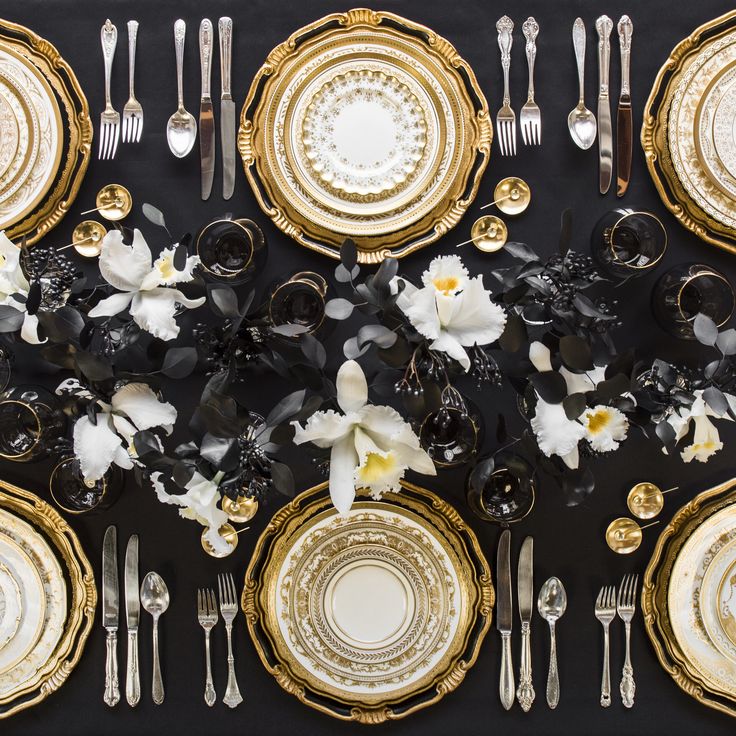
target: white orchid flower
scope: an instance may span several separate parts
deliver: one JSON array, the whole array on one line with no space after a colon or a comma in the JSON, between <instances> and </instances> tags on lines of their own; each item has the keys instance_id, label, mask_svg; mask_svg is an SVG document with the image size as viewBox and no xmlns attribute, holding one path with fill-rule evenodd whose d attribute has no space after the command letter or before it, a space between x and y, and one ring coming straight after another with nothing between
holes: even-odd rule
<instances>
[{"instance_id":1,"label":"white orchid flower","mask_svg":"<svg viewBox=\"0 0 736 736\"><path fill-rule=\"evenodd\" d=\"M568 419L562 404L550 404L538 398L534 416L531 420L531 427L535 434L540 450L547 456L558 455L570 469L577 469L579 464L579 454L578 443L585 435L585 429L579 422Z\"/></svg>"},{"instance_id":2,"label":"white orchid flower","mask_svg":"<svg viewBox=\"0 0 736 736\"><path fill-rule=\"evenodd\" d=\"M39 321L37 315L31 315L27 313L25 303L16 299L14 295L28 296L30 285L20 265L21 249L12 243L3 231L0 235L0 304L12 307L25 315L21 330L21 338L31 344L40 344L46 341L40 339L38 335Z\"/></svg>"},{"instance_id":3,"label":"white orchid flower","mask_svg":"<svg viewBox=\"0 0 736 736\"><path fill-rule=\"evenodd\" d=\"M629 425L626 416L618 408L602 405L598 405L584 411L580 419L585 430L585 437L596 452L607 452L617 450L620 443L626 439Z\"/></svg>"},{"instance_id":4,"label":"white orchid flower","mask_svg":"<svg viewBox=\"0 0 736 736\"><path fill-rule=\"evenodd\" d=\"M73 435L75 456L79 459L82 473L86 481L93 482L102 478L113 463L125 469L132 469L135 452L132 439L137 432L160 426L170 435L177 417L177 409L168 402L161 402L149 386L143 383L128 383L116 391L109 404L98 399L96 407L96 422L92 422L88 416L82 416L75 422Z\"/></svg>"},{"instance_id":5,"label":"white orchid flower","mask_svg":"<svg viewBox=\"0 0 736 736\"><path fill-rule=\"evenodd\" d=\"M181 517L194 520L207 528L205 538L217 553L226 553L230 550L228 543L219 533L220 528L227 522L229 516L217 506L221 498L221 494L218 484L213 480L209 480L196 471L185 487L187 492L183 494L169 494L166 490L159 471L152 473L150 478L157 495L159 501L166 504L176 505L180 507L179 513Z\"/></svg>"},{"instance_id":6,"label":"white orchid flower","mask_svg":"<svg viewBox=\"0 0 736 736\"><path fill-rule=\"evenodd\" d=\"M506 315L503 309L491 301L491 293L483 287L482 275L471 279L459 256L439 256L434 259L423 275L423 288L418 288L404 280L404 288L397 301L397 305L404 313L414 328L431 342L430 348L447 354L459 362L466 372L471 366L465 347L488 345L500 337L505 327ZM397 291L400 276L392 279L392 290Z\"/></svg>"},{"instance_id":7,"label":"white orchid flower","mask_svg":"<svg viewBox=\"0 0 736 736\"><path fill-rule=\"evenodd\" d=\"M131 246L124 244L121 231L115 230L109 231L103 239L99 262L100 271L105 280L119 291L98 303L89 313L90 317L111 316L128 309L135 322L144 330L163 340L173 340L179 333L179 327L175 319L176 304L192 309L202 305L206 298L188 299L179 289L171 288L174 284L192 281L194 270L200 261L198 256L188 256L183 270L177 270L173 263L175 249L165 249L156 261L152 262L152 254L140 231L136 229Z\"/></svg>"},{"instance_id":8,"label":"white orchid flower","mask_svg":"<svg viewBox=\"0 0 736 736\"><path fill-rule=\"evenodd\" d=\"M694 422L693 443L681 450L681 457L684 462L690 462L694 459L700 462L707 462L710 457L723 448L723 444L720 438L718 430L710 417L731 420L728 414L719 414L710 407L704 399L702 389L694 392L695 399L690 407L681 407L667 419L675 431L675 441L678 442L689 432L691 423ZM736 397L729 394L724 394L732 411L736 410Z\"/></svg>"},{"instance_id":9,"label":"white orchid flower","mask_svg":"<svg viewBox=\"0 0 736 736\"><path fill-rule=\"evenodd\" d=\"M303 428L298 422L293 422L296 430L294 440L296 444L311 442L321 448L332 448L329 485L332 501L340 514L347 514L355 497L356 488L367 488L376 500L385 492L400 490L399 482L408 468L427 475L436 475L434 463L427 453L420 447L419 440L409 424L392 407L368 405L368 385L364 374L358 362L352 360L344 362L337 374L337 401L343 413L331 410L318 412L311 416Z\"/></svg>"}]
</instances>

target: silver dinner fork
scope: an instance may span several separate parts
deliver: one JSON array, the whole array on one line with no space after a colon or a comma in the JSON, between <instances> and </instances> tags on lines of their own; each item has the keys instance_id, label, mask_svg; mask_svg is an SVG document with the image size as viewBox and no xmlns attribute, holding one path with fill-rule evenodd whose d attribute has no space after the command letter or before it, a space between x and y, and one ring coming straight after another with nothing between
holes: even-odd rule
<instances>
[{"instance_id":1,"label":"silver dinner fork","mask_svg":"<svg viewBox=\"0 0 736 736\"><path fill-rule=\"evenodd\" d=\"M616 614L616 591L615 586L604 586L600 591L595 606L595 616L601 622L604 632L604 655L600 702L601 707L609 707L611 703L609 644L609 627Z\"/></svg>"},{"instance_id":2,"label":"silver dinner fork","mask_svg":"<svg viewBox=\"0 0 736 736\"><path fill-rule=\"evenodd\" d=\"M504 15L496 24L504 81L503 103L497 114L496 120L499 143L502 155L516 155L516 116L510 105L509 75L510 71L513 22L508 16Z\"/></svg>"},{"instance_id":3,"label":"silver dinner fork","mask_svg":"<svg viewBox=\"0 0 736 736\"><path fill-rule=\"evenodd\" d=\"M234 708L243 701L237 682L234 665L234 658L232 646L232 626L238 610L237 596L232 574L219 574L218 579L220 610L225 623L228 645L228 680L225 694L223 701L227 706Z\"/></svg>"},{"instance_id":4,"label":"silver dinner fork","mask_svg":"<svg viewBox=\"0 0 736 736\"><path fill-rule=\"evenodd\" d=\"M528 97L520 112L520 124L524 145L541 145L541 115L540 110L534 99L534 69L536 54L536 39L539 32L539 25L533 17L529 17L523 24L522 28L526 43L526 55L528 66Z\"/></svg>"},{"instance_id":5,"label":"silver dinner fork","mask_svg":"<svg viewBox=\"0 0 736 736\"><path fill-rule=\"evenodd\" d=\"M636 597L638 582L638 575L629 574L624 577L619 589L617 609L619 617L623 620L625 627L625 639L626 643L625 660L620 687L622 701L625 707L630 708L634 706L635 684L630 655L630 638L631 622L636 609Z\"/></svg>"},{"instance_id":6,"label":"silver dinner fork","mask_svg":"<svg viewBox=\"0 0 736 736\"><path fill-rule=\"evenodd\" d=\"M218 615L216 601L214 591L210 589L199 589L197 595L197 613L198 621L204 630L205 634L206 664L206 683L204 697L206 704L210 707L214 705L216 698L216 693L214 687L211 666L210 641L210 633L212 629L216 624L218 620Z\"/></svg>"},{"instance_id":7,"label":"silver dinner fork","mask_svg":"<svg viewBox=\"0 0 736 736\"><path fill-rule=\"evenodd\" d=\"M143 111L141 105L135 96L134 88L136 46L137 42L138 22L134 20L130 20L127 25L128 29L129 51L129 98L124 107L123 112L122 139L124 143L140 142L143 126Z\"/></svg>"},{"instance_id":8,"label":"silver dinner fork","mask_svg":"<svg viewBox=\"0 0 736 736\"><path fill-rule=\"evenodd\" d=\"M99 159L112 159L115 155L120 134L120 114L112 107L110 95L110 87L112 64L117 42L117 28L108 18L101 30L101 40L104 63L105 89L105 108L101 114Z\"/></svg>"}]
</instances>

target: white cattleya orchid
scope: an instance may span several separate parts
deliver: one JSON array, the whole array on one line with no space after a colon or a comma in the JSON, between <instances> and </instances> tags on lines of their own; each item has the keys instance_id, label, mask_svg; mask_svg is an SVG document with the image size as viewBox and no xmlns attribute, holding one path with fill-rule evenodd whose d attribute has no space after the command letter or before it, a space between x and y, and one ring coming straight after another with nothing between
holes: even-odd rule
<instances>
[{"instance_id":1,"label":"white cattleya orchid","mask_svg":"<svg viewBox=\"0 0 736 736\"><path fill-rule=\"evenodd\" d=\"M332 500L339 513L348 514L358 488L367 488L376 500L385 492L400 490L399 482L408 468L427 475L436 475L436 469L431 458L420 446L418 437L397 411L387 406L376 406L368 403L368 385L362 369L357 362L350 360L342 364L337 376L337 402L343 413L331 410L318 412L311 416L304 427L295 421L295 444L310 442L321 448L332 448L331 454L329 487Z\"/></svg>"},{"instance_id":2,"label":"white cattleya orchid","mask_svg":"<svg viewBox=\"0 0 736 736\"><path fill-rule=\"evenodd\" d=\"M86 414L76 421L73 434L74 452L80 463L82 473L86 481L93 482L102 478L113 463L125 469L132 468L135 455L133 444L134 435L139 431L162 427L170 435L177 417L176 407L166 402L161 402L149 386L143 383L128 383L117 390L109 403L100 400L96 402L95 423Z\"/></svg>"},{"instance_id":3,"label":"white cattleya orchid","mask_svg":"<svg viewBox=\"0 0 736 736\"><path fill-rule=\"evenodd\" d=\"M24 301L19 301L16 296L28 297L30 285L22 269L20 262L21 249L11 242L4 232L0 232L0 305L9 306L24 314L24 319L21 328L21 338L31 344L40 344L45 341L38 337L39 317L27 313Z\"/></svg>"},{"instance_id":4,"label":"white cattleya orchid","mask_svg":"<svg viewBox=\"0 0 736 736\"><path fill-rule=\"evenodd\" d=\"M135 322L144 330L163 340L173 340L179 333L179 327L175 319L176 304L192 309L202 305L206 298L189 299L179 290L171 287L175 284L192 281L194 270L200 261L198 256L188 256L183 270L177 270L174 266L174 249L164 249L154 263L149 247L140 231L135 229L131 246L124 244L121 231L115 230L109 231L103 239L99 262L100 271L105 280L119 291L98 303L89 313L91 317L112 316L128 308Z\"/></svg>"},{"instance_id":5,"label":"white cattleya orchid","mask_svg":"<svg viewBox=\"0 0 736 736\"><path fill-rule=\"evenodd\" d=\"M503 332L506 322L506 315L503 309L492 301L490 291L484 288L482 275L470 278L467 270L458 256L439 256L434 259L422 276L423 288L418 288L403 279L404 288L397 300L397 305L404 313L414 328L431 342L430 349L445 353L459 362L466 372L470 367L470 360L465 348L476 345L483 346L497 340ZM392 287L396 292L400 277L393 277Z\"/></svg>"},{"instance_id":6,"label":"white cattleya orchid","mask_svg":"<svg viewBox=\"0 0 736 736\"><path fill-rule=\"evenodd\" d=\"M228 521L228 515L217 506L221 498L219 487L215 480L209 480L196 470L185 487L186 493L182 494L169 494L165 489L160 472L151 473L150 479L160 502L167 504L176 505L180 507L179 513L181 517L194 520L206 527L205 538L217 553L226 553L230 550L227 541L219 534L219 530Z\"/></svg>"},{"instance_id":7,"label":"white cattleya orchid","mask_svg":"<svg viewBox=\"0 0 736 736\"><path fill-rule=\"evenodd\" d=\"M619 445L627 436L629 423L625 415L618 408L602 405L598 405L584 411L580 419L585 431L585 438L596 452L607 452L617 450Z\"/></svg>"},{"instance_id":8,"label":"white cattleya orchid","mask_svg":"<svg viewBox=\"0 0 736 736\"><path fill-rule=\"evenodd\" d=\"M718 430L711 418L732 420L728 414L719 414L710 407L704 399L702 389L694 392L695 399L690 407L681 407L667 419L675 431L675 441L679 442L690 430L691 422L694 422L693 443L682 449L681 456L684 462L690 462L694 459L700 462L707 462L711 456L723 448L723 444L720 438ZM736 411L736 397L725 393L731 412Z\"/></svg>"}]
</instances>

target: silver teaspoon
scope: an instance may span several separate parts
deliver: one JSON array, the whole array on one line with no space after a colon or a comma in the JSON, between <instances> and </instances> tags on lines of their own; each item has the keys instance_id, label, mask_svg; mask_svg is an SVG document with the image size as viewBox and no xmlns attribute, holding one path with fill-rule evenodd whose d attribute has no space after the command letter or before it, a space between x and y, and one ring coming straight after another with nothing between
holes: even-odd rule
<instances>
[{"instance_id":1,"label":"silver teaspoon","mask_svg":"<svg viewBox=\"0 0 736 736\"><path fill-rule=\"evenodd\" d=\"M154 703L158 705L163 703L165 694L161 672L159 655L158 624L159 617L167 610L170 601L168 589L163 579L155 572L149 572L142 582L140 594L141 603L146 611L153 617L153 664L152 697Z\"/></svg>"},{"instance_id":2,"label":"silver teaspoon","mask_svg":"<svg viewBox=\"0 0 736 736\"><path fill-rule=\"evenodd\" d=\"M556 577L551 577L543 584L538 597L538 609L540 616L548 622L550 631L550 660L546 694L548 706L553 710L559 702L560 688L557 662L555 625L565 612L567 604L567 597L565 589L561 581Z\"/></svg>"},{"instance_id":3,"label":"silver teaspoon","mask_svg":"<svg viewBox=\"0 0 736 736\"><path fill-rule=\"evenodd\" d=\"M574 23L573 30L573 42L577 65L579 84L579 100L577 105L568 115L568 126L571 137L577 146L584 150L589 149L595 141L597 132L597 125L595 115L584 105L584 74L586 35L584 24L581 18L577 18Z\"/></svg>"},{"instance_id":4,"label":"silver teaspoon","mask_svg":"<svg viewBox=\"0 0 736 736\"><path fill-rule=\"evenodd\" d=\"M186 27L185 22L180 19L175 22L174 32L177 74L178 102L177 110L170 117L167 124L167 139L170 150L177 158L182 158L188 155L195 143L197 132L197 124L195 118L184 108L183 93L183 62Z\"/></svg>"}]
</instances>

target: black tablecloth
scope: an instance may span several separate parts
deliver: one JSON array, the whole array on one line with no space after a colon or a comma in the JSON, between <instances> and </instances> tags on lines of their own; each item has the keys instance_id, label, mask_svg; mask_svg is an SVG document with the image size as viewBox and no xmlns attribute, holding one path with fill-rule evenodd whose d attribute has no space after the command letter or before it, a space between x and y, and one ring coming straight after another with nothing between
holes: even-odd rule
<instances>
[{"instance_id":1,"label":"black tablecloth","mask_svg":"<svg viewBox=\"0 0 736 736\"><path fill-rule=\"evenodd\" d=\"M553 573L565 582L571 603L559 626L561 700L557 711L549 711L544 701L548 638L545 624L534 616L533 655L537 700L530 714L503 711L498 699L499 640L492 628L477 662L459 688L438 704L404 720L372 729L383 734L638 734L732 733L734 722L688 698L659 666L638 614L631 635L638 690L633 711L624 710L616 693L623 656L623 627L614 625L612 651L615 703L606 711L598 706L601 662L601 628L593 617L593 601L601 583L617 583L624 572L644 570L658 533L656 527L646 531L642 548L629 558L615 556L606 546L602 535L610 519L626 513L625 494L634 481L645 479L681 489L667 496L662 524L692 495L734 475L733 450L736 432L725 427L726 448L705 465L665 457L656 444L633 434L622 450L594 464L599 486L589 501L579 508L567 509L554 483L541 481L535 512L512 530L515 556L524 535L535 535L537 584ZM92 161L73 211L47 239L63 246L102 185L114 181L130 187L136 205L126 224L144 226L155 248L158 232L140 215L140 203L151 202L163 210L174 233L195 230L207 220L228 211L260 221L271 245L264 287L275 275L306 268L330 272L334 264L304 250L275 229L259 210L240 170L233 200L226 204L219 198L220 170L210 202L200 202L198 156L174 160L166 145L164 124L176 105L172 23L180 16L188 22L185 89L187 108L196 113L200 89L196 33L201 16L232 15L235 27L233 80L237 104L241 105L252 77L271 48L306 23L349 6L331 1L252 0L245 2L178 0L24 0L3 5L2 16L27 26L56 45L76 73L87 96L95 126L102 108L103 84L99 31L108 15L121 33L113 74L114 103L121 110L127 95L127 19L139 19L137 92L145 110L145 129L139 146L121 145L115 161ZM494 115L500 105L501 75L494 22L507 11L516 23L512 70L512 97L517 111L525 99L526 71L520 27L527 14L538 19L537 98L543 113L543 145L504 159L495 147L477 202L454 232L404 263L408 275L418 275L433 255L454 252L453 244L467 238L470 225L502 176L521 175L532 186L533 202L526 214L508 222L511 236L549 254L556 246L560 210L575 208L574 247L587 252L591 228L601 214L619 204L612 190L606 198L597 194L597 154L578 150L569 139L565 120L578 95L571 39L572 21L581 14L588 28L587 103L594 108L597 76L593 22L604 11L615 21L626 11L634 20L633 83L635 130L655 74L675 44L699 25L731 8L727 3L710 0L695 3L535 0L505 5L476 0L389 0L369 5L396 12L431 27L451 41L474 68ZM153 706L150 697L150 620L143 614L141 651L144 697L135 711L122 703L112 711L103 704L104 635L98 618L80 663L62 689L39 705L2 723L5 734L160 734L166 733L327 734L362 730L317 713L286 694L260 664L241 615L234 635L238 674L246 702L233 712L219 702L210 710L203 702L204 663L202 633L195 618L195 589L214 583L217 572L230 571L241 581L255 540L280 500L261 511L231 557L219 562L202 554L198 525L178 518L175 509L158 504L151 488L138 488L131 482L117 505L105 515L70 520L98 574L104 527L114 521L122 544L133 531L141 535L141 572L156 568L168 582L173 603L162 621L162 655L167 694L164 706ZM638 144L634 151L633 182L623 203L655 211L666 222L671 244L662 269L684 261L706 261L736 280L733 256L705 244L679 226L660 204ZM619 289L625 325L616 336L620 348L638 346L643 354L681 361L697 354L695 346L674 342L656 326L649 310L649 297L654 277L648 276ZM425 484L453 502L474 527L493 565L498 531L471 518L463 501L463 470L442 472ZM290 388L273 377L247 379L242 394L255 411L264 411ZM0 470L3 478L46 496L49 465L5 465ZM180 439L202 386L202 376L169 386L166 394L180 409ZM480 401L490 427L501 409L520 427L511 387L486 391ZM486 256L469 247L462 250L471 270L488 270L509 260L505 255ZM220 697L225 683L225 637L221 627L214 635L215 675ZM303 454L292 454L299 487L308 488L320 479ZM19 356L14 381L45 381L25 350ZM612 80L617 95L619 61L614 37ZM340 344L338 339L330 353L336 368ZM217 69L212 87L220 90Z\"/></svg>"}]
</instances>

